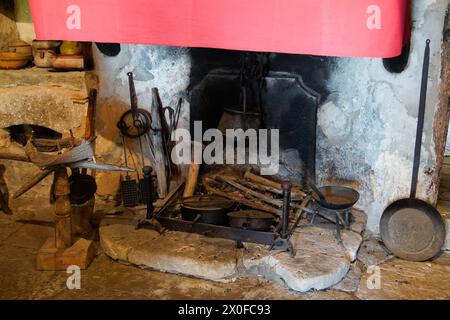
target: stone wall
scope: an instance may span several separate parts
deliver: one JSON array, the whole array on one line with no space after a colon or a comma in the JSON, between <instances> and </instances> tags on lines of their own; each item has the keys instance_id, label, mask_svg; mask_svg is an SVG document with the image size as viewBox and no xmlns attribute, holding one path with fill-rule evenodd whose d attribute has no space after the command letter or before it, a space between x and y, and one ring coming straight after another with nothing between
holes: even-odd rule
<instances>
[{"instance_id":1,"label":"stone wall","mask_svg":"<svg viewBox=\"0 0 450 320\"><path fill-rule=\"evenodd\" d=\"M4 51L8 51L8 46L12 41L16 40L19 36L18 30L14 18L14 1L10 0L6 0L1 2L0 3L0 52Z\"/></svg>"},{"instance_id":2,"label":"stone wall","mask_svg":"<svg viewBox=\"0 0 450 320\"><path fill-rule=\"evenodd\" d=\"M33 68L18 70L0 70L0 153L11 153L18 154L23 153L23 147L12 140L8 132L4 129L14 125L28 124L41 126L52 129L68 137L70 129L75 136L80 138L84 137L85 123L88 101L88 83L95 83L95 77L83 72L52 73L45 69ZM22 186L41 170L32 164L6 160L1 160L0 166L5 169L2 175L8 189L1 191L9 193L10 199L9 207L17 217L26 219L47 220L52 221L54 212L53 206L49 203L50 188L52 181L52 176L48 177L18 199L11 199L12 195Z\"/></svg>"},{"instance_id":3,"label":"stone wall","mask_svg":"<svg viewBox=\"0 0 450 320\"><path fill-rule=\"evenodd\" d=\"M175 106L180 97L186 97L186 90L189 84L190 64L189 49L138 45L122 45L120 54L115 57L108 57L104 55L94 46L94 58L96 62L96 69L99 79L99 95L98 99L96 152L98 161L119 165L125 165L122 140L116 125L122 113L130 108L129 88L127 72L133 72L134 74L139 107L150 110L151 104L151 88L158 87L164 106ZM97 196L101 199L111 200L118 191L120 178L120 173L98 172L97 176L98 188ZM128 140L127 144L134 150L134 158L137 170L141 171L140 152L137 141ZM189 110L189 104L184 102L178 127L188 128ZM128 166L135 167L130 156ZM149 160L145 159L147 165Z\"/></svg>"}]
</instances>

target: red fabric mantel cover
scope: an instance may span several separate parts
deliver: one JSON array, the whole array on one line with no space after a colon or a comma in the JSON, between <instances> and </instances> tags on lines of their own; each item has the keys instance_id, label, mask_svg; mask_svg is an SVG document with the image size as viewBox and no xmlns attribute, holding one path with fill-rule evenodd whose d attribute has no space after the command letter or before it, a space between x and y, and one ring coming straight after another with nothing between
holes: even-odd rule
<instances>
[{"instance_id":1,"label":"red fabric mantel cover","mask_svg":"<svg viewBox=\"0 0 450 320\"><path fill-rule=\"evenodd\" d=\"M383 57L398 56L407 37L405 25L409 22L408 0L30 0L30 6L35 27L37 39L52 40L69 40L200 47L336 56Z\"/></svg>"}]
</instances>

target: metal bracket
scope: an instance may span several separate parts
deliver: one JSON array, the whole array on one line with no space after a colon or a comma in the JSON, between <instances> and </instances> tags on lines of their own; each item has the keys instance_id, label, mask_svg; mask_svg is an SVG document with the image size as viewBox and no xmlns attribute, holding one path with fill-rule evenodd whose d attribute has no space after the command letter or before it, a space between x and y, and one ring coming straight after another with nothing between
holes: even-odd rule
<instances>
[{"instance_id":1,"label":"metal bracket","mask_svg":"<svg viewBox=\"0 0 450 320\"><path fill-rule=\"evenodd\" d=\"M271 252L272 250L276 250L285 251L289 253L291 257L295 257L296 253L293 247L291 241L290 243L289 239L286 239L279 237L277 238L276 238L270 248Z\"/></svg>"}]
</instances>

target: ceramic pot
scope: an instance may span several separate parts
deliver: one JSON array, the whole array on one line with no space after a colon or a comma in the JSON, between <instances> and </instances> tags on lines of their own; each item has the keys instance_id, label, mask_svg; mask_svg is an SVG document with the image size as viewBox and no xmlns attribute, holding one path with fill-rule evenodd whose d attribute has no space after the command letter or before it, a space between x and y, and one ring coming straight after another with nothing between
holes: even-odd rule
<instances>
[{"instance_id":1,"label":"ceramic pot","mask_svg":"<svg viewBox=\"0 0 450 320\"><path fill-rule=\"evenodd\" d=\"M37 67L45 68L49 68L53 66L53 62L54 62L57 56L55 50L53 49L37 49L34 58L34 62Z\"/></svg>"},{"instance_id":2,"label":"ceramic pot","mask_svg":"<svg viewBox=\"0 0 450 320\"><path fill-rule=\"evenodd\" d=\"M83 51L83 46L81 42L73 41L63 41L63 42L60 48L60 53L63 55L81 55Z\"/></svg>"},{"instance_id":3,"label":"ceramic pot","mask_svg":"<svg viewBox=\"0 0 450 320\"><path fill-rule=\"evenodd\" d=\"M0 69L19 69L24 67L29 63L31 59L29 55L19 54L21 53L9 52L3 52L1 53L0 54Z\"/></svg>"},{"instance_id":4,"label":"ceramic pot","mask_svg":"<svg viewBox=\"0 0 450 320\"><path fill-rule=\"evenodd\" d=\"M25 55L32 56L32 47L26 42L19 39L12 42L9 46L9 52L17 53L20 54Z\"/></svg>"}]
</instances>

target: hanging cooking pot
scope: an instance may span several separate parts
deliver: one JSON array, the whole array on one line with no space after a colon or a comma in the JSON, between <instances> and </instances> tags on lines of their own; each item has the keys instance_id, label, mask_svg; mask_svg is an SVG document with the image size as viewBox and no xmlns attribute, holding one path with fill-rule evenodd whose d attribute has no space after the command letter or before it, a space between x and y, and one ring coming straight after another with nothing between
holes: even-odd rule
<instances>
[{"instance_id":1,"label":"hanging cooking pot","mask_svg":"<svg viewBox=\"0 0 450 320\"><path fill-rule=\"evenodd\" d=\"M247 103L247 95L246 88L242 86L241 90L241 94L242 106L238 107L224 108L224 111L219 123L218 128L221 131L226 135L226 129L244 129L242 130L253 129L258 130L261 126L261 114L258 112L253 112L248 110Z\"/></svg>"},{"instance_id":2,"label":"hanging cooking pot","mask_svg":"<svg viewBox=\"0 0 450 320\"><path fill-rule=\"evenodd\" d=\"M200 222L201 223L219 225L226 225L228 221L226 214L234 209L235 203L232 201L222 197L206 195L207 196L194 196L183 199L181 206L181 212L183 220Z\"/></svg>"},{"instance_id":3,"label":"hanging cooking pot","mask_svg":"<svg viewBox=\"0 0 450 320\"><path fill-rule=\"evenodd\" d=\"M259 231L269 231L271 228L275 220L274 216L272 214L256 210L244 210L242 211L238 211L232 212L227 214L229 221L230 226L235 228L252 230Z\"/></svg>"},{"instance_id":4,"label":"hanging cooking pot","mask_svg":"<svg viewBox=\"0 0 450 320\"><path fill-rule=\"evenodd\" d=\"M396 201L387 207L383 213L380 222L380 231L383 242L390 251L398 257L404 259L414 261L424 261L432 258L440 252L445 240L445 225L439 212L431 205L426 202L416 198L417 183L420 163L421 146L425 114L430 52L430 40L427 39L424 57L417 128L411 188L410 197Z\"/></svg>"}]
</instances>

